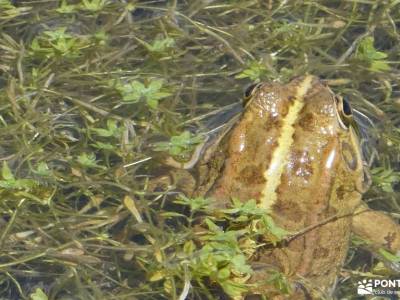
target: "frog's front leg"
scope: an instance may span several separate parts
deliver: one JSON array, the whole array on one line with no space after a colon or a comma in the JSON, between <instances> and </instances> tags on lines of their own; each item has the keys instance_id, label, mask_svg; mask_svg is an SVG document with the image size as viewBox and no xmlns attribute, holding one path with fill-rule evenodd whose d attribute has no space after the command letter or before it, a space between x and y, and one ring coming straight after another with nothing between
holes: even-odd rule
<instances>
[{"instance_id":1,"label":"frog's front leg","mask_svg":"<svg viewBox=\"0 0 400 300\"><path fill-rule=\"evenodd\" d=\"M353 218L353 232L361 238L370 242L370 246L375 249L384 248L394 253L400 253L400 225L396 223L393 219L383 212L377 211L370 209L365 205L361 205L355 212Z\"/></svg>"}]
</instances>

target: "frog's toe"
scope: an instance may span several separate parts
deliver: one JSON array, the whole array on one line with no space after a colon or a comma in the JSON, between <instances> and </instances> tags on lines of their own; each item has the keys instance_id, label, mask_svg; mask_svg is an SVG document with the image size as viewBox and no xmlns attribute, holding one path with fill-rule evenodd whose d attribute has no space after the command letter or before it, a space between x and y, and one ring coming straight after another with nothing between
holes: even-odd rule
<instances>
[{"instance_id":1,"label":"frog's toe","mask_svg":"<svg viewBox=\"0 0 400 300\"><path fill-rule=\"evenodd\" d=\"M371 210L365 204L356 210L353 217L353 231L354 233L370 243L370 246L374 249L384 248L394 253L400 252L400 225L395 222L391 217L383 212Z\"/></svg>"}]
</instances>

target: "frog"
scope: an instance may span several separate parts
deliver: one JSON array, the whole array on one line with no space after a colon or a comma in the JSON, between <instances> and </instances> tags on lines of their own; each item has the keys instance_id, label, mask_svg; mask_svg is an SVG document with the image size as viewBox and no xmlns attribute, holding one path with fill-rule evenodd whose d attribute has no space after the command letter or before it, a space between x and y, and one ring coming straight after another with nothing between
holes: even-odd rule
<instances>
[{"instance_id":1,"label":"frog","mask_svg":"<svg viewBox=\"0 0 400 300\"><path fill-rule=\"evenodd\" d=\"M211 199L212 206L216 208L228 208L233 197L243 202L254 199L259 207L265 210L279 227L294 234L284 243L272 248L262 249L253 263L255 272L249 282L258 284L248 296L263 295L270 299L330 299L334 293L338 276L343 265L349 248L351 236L355 234L368 241L373 249L383 248L396 254L400 249L400 226L386 213L369 209L362 199L362 195L368 190L370 183L368 166L364 161L353 115L353 110L348 101L333 92L326 82L313 75L305 75L293 79L289 83L263 82L253 85L246 91L243 103L243 112L227 126L227 130L206 147L202 145L202 150L196 151L196 160L185 164L177 163L170 159L167 164L182 169L187 169L190 175L181 176L181 185L186 187L185 194L192 197L204 196ZM290 294L283 295L268 283L267 268L273 268L285 275L292 288ZM194 183L187 180L196 174Z\"/></svg>"}]
</instances>

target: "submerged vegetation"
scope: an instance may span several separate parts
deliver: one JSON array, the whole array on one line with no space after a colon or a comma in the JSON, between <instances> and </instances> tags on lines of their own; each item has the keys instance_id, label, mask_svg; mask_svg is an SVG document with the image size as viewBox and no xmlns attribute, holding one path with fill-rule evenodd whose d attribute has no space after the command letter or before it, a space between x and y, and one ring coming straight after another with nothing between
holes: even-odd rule
<instances>
[{"instance_id":1,"label":"submerged vegetation","mask_svg":"<svg viewBox=\"0 0 400 300\"><path fill-rule=\"evenodd\" d=\"M251 200L246 205L234 200L231 209L209 211L207 198L168 197L171 193L151 190L151 179L158 173L163 155L171 155L185 161L208 130L205 120L219 108L239 101L246 86L253 82L268 80L283 81L308 72L329 80L334 90L348 98L359 113L361 131L367 137L363 146L372 170L373 185L364 199L373 207L389 211L396 218L400 217L399 181L400 123L400 33L400 1L187 1L47 0L38 1L0 0L0 212L0 299L215 299L217 294L239 295L248 288L246 280L252 271L247 260L254 255L260 237L273 244L283 240L288 233L281 230ZM399 260L393 255L381 250L379 260L363 251L363 242L354 240L338 292L342 296L353 295L356 281L366 277L390 276L392 271L383 264ZM289 288L280 273L271 273L271 281L284 292ZM196 226L201 218L203 227Z\"/></svg>"}]
</instances>

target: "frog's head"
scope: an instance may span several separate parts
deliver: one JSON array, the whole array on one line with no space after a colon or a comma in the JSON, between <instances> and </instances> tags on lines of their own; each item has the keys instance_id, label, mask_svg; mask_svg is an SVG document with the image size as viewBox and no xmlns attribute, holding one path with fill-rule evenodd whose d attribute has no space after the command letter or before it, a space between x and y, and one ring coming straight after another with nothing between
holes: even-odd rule
<instances>
[{"instance_id":1,"label":"frog's head","mask_svg":"<svg viewBox=\"0 0 400 300\"><path fill-rule=\"evenodd\" d=\"M350 104L342 98L334 94L331 89L316 77L310 75L297 78L286 85L275 83L260 83L251 87L246 91L244 105L245 109L242 119L233 131L230 143L230 151L234 158L239 173L234 175L242 182L256 182L257 188L262 190L259 197L262 206L268 208L289 188L292 194L298 192L309 198L317 190L323 193L328 193L342 185L344 189L364 192L368 186L358 139L353 126L352 110Z\"/></svg>"},{"instance_id":2,"label":"frog's head","mask_svg":"<svg viewBox=\"0 0 400 300\"><path fill-rule=\"evenodd\" d=\"M330 133L333 134L340 130L347 131L354 125L352 109L348 101L339 96L335 95L329 87L316 77L312 76L297 77L285 86L277 83L261 83L250 85L245 92L243 104L245 110L250 110L254 113L259 114L266 120L290 127L289 125L295 126L299 122L309 130L317 130L325 132L325 129L330 128Z\"/></svg>"}]
</instances>

